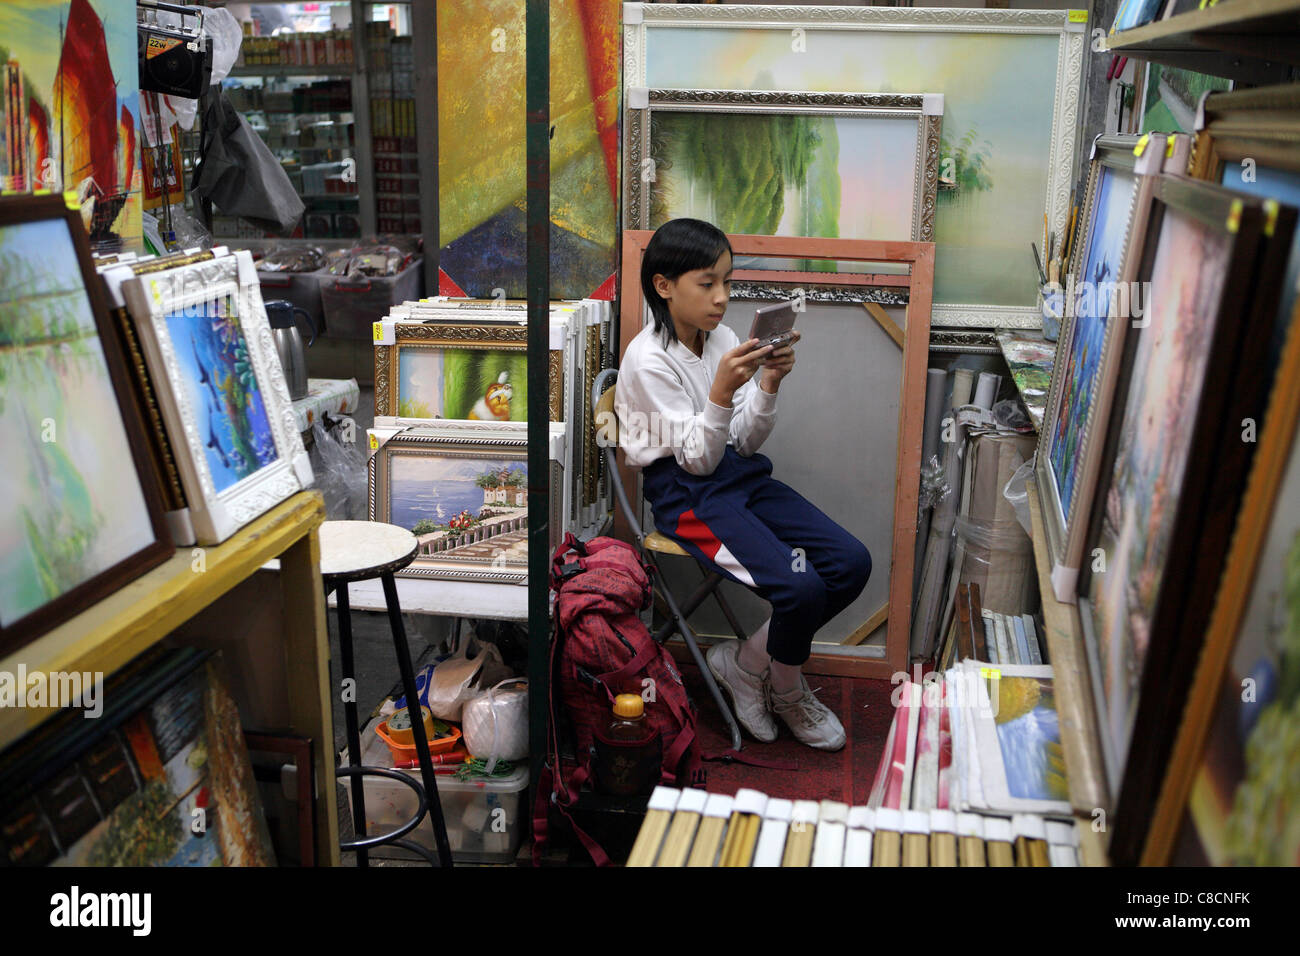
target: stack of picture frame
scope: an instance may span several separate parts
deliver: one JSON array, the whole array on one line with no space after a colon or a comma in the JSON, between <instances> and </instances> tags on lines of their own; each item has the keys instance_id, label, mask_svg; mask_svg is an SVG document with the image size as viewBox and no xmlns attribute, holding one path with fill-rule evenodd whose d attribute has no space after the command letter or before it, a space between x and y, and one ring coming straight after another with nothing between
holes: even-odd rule
<instances>
[{"instance_id":1,"label":"stack of picture frame","mask_svg":"<svg viewBox=\"0 0 1300 956\"><path fill-rule=\"evenodd\" d=\"M396 305L375 329L375 426L371 433L369 518L409 527L421 541L420 555L402 574L410 577L526 583L527 315L524 301L436 298ZM552 303L550 311L549 396L551 483L551 547L567 532L586 538L599 533L609 513L610 491L597 450L589 393L596 375L608 362L613 319L609 301L590 299Z\"/></svg>"},{"instance_id":2,"label":"stack of picture frame","mask_svg":"<svg viewBox=\"0 0 1300 956\"><path fill-rule=\"evenodd\" d=\"M1098 722L1097 735L1110 805L1109 856L1122 864L1168 859L1194 769L1194 740L1204 741L1206 715L1222 674L1226 636L1219 638L1217 672L1199 677L1190 714L1201 726L1179 729L1212 616L1228 549L1257 446L1257 438L1286 336L1294 324L1297 209L1300 187L1294 147L1257 153L1275 167L1264 187L1244 192L1232 164L1269 143L1220 140L1201 131L1189 166L1193 179L1133 152L1163 154L1160 137L1099 140L1094 152L1073 269L1074 295L1065 326L1038 453L1037 472L1056 597L1077 606ZM1280 96L1298 102L1294 92L1257 91L1236 109L1260 109L1258 128L1266 128ZM1243 93L1209 97L1204 116L1215 117L1208 105Z\"/></svg>"},{"instance_id":3,"label":"stack of picture frame","mask_svg":"<svg viewBox=\"0 0 1300 956\"><path fill-rule=\"evenodd\" d=\"M249 254L219 248L156 258L123 256L94 267L82 223L69 199L45 196L0 199L0 252L6 284L0 303L0 335L9 346L0 385L0 427L22 453L18 466L8 470L12 508L0 555L0 646L17 647L55 627L170 557L177 547L219 544L246 523L313 482Z\"/></svg>"}]
</instances>

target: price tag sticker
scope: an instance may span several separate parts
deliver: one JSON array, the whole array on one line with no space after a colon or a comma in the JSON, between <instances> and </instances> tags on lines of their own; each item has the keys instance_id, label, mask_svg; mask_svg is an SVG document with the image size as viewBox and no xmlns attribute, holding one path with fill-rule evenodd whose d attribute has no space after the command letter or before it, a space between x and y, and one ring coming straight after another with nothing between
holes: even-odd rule
<instances>
[{"instance_id":1,"label":"price tag sticker","mask_svg":"<svg viewBox=\"0 0 1300 956\"><path fill-rule=\"evenodd\" d=\"M1000 679L1000 668L981 667L980 670L980 676L985 679L998 680Z\"/></svg>"},{"instance_id":2,"label":"price tag sticker","mask_svg":"<svg viewBox=\"0 0 1300 956\"><path fill-rule=\"evenodd\" d=\"M1150 141L1150 134L1143 134L1134 147L1133 152L1136 157L1141 157L1144 153Z\"/></svg>"},{"instance_id":3,"label":"price tag sticker","mask_svg":"<svg viewBox=\"0 0 1300 956\"><path fill-rule=\"evenodd\" d=\"M382 321L375 321L372 325L373 339L376 344L381 343L383 338L383 325Z\"/></svg>"},{"instance_id":4,"label":"price tag sticker","mask_svg":"<svg viewBox=\"0 0 1300 956\"><path fill-rule=\"evenodd\" d=\"M38 188L33 191L33 195L38 196L42 196L51 194L51 190L47 188Z\"/></svg>"},{"instance_id":5,"label":"price tag sticker","mask_svg":"<svg viewBox=\"0 0 1300 956\"><path fill-rule=\"evenodd\" d=\"M379 441L378 437L375 433L371 432L368 435L370 449L373 451L379 449Z\"/></svg>"},{"instance_id":6,"label":"price tag sticker","mask_svg":"<svg viewBox=\"0 0 1300 956\"><path fill-rule=\"evenodd\" d=\"M1243 210L1243 202L1239 199L1234 199L1230 208L1226 223L1226 229L1231 234L1235 234L1239 231L1241 217Z\"/></svg>"},{"instance_id":7,"label":"price tag sticker","mask_svg":"<svg viewBox=\"0 0 1300 956\"><path fill-rule=\"evenodd\" d=\"M1172 158L1175 147L1175 137L1171 135L1167 137L1166 144L1166 150L1165 155L1166 159Z\"/></svg>"},{"instance_id":8,"label":"price tag sticker","mask_svg":"<svg viewBox=\"0 0 1300 956\"><path fill-rule=\"evenodd\" d=\"M158 288L158 280L155 279L149 282L149 292L153 297L154 305L162 305L162 290Z\"/></svg>"},{"instance_id":9,"label":"price tag sticker","mask_svg":"<svg viewBox=\"0 0 1300 956\"><path fill-rule=\"evenodd\" d=\"M372 332L373 344L377 346L395 344L395 325L392 318L373 322L372 327Z\"/></svg>"},{"instance_id":10,"label":"price tag sticker","mask_svg":"<svg viewBox=\"0 0 1300 956\"><path fill-rule=\"evenodd\" d=\"M1087 10L1080 10L1072 9L1068 11L1068 22L1073 23L1086 23L1088 20L1088 14Z\"/></svg>"},{"instance_id":11,"label":"price tag sticker","mask_svg":"<svg viewBox=\"0 0 1300 956\"><path fill-rule=\"evenodd\" d=\"M1273 237L1280 210L1278 201L1273 199L1269 199L1264 201L1264 207L1266 214L1266 221L1264 231L1266 237Z\"/></svg>"}]
</instances>

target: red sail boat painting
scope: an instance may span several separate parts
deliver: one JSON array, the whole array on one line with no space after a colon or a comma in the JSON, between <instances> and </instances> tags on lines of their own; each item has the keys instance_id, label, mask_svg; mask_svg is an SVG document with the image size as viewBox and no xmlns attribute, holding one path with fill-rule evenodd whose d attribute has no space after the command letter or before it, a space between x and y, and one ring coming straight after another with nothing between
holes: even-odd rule
<instances>
[{"instance_id":1,"label":"red sail boat painting","mask_svg":"<svg viewBox=\"0 0 1300 956\"><path fill-rule=\"evenodd\" d=\"M136 46L134 17L120 18L106 26L96 8L107 9L101 0L51 0L11 6L0 4L0 46L5 46L5 101L5 178L10 188L43 189L75 193L93 244L102 250L140 242L139 154L136 145L138 80L134 73ZM21 112L13 106L14 96L20 97ZM16 135L25 128L27 136Z\"/></svg>"}]
</instances>

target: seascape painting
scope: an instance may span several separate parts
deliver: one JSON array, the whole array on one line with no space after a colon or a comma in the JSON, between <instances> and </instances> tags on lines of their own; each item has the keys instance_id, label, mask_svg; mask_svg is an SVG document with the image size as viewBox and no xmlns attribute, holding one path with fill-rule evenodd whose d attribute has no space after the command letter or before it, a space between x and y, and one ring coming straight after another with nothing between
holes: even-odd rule
<instances>
[{"instance_id":1,"label":"seascape painting","mask_svg":"<svg viewBox=\"0 0 1300 956\"><path fill-rule=\"evenodd\" d=\"M1037 284L1028 246L1031 241L1041 244L1055 119L1055 84L1060 44L1059 35L1001 35L994 33L931 33L807 28L804 45L793 44L789 28L670 28L646 23L645 85L650 88L770 90L888 93L934 92L945 95L940 177L950 179L952 187L939 189L935 222L936 252L934 302L1033 307L1037 300ZM899 184L879 178L879 163L840 182L843 196L883 196Z\"/></svg>"},{"instance_id":2,"label":"seascape painting","mask_svg":"<svg viewBox=\"0 0 1300 956\"><path fill-rule=\"evenodd\" d=\"M224 296L167 313L165 321L180 371L179 378L194 416L196 432L205 446L205 460L218 494L276 461L278 455L267 412L232 296Z\"/></svg>"},{"instance_id":3,"label":"seascape painting","mask_svg":"<svg viewBox=\"0 0 1300 956\"><path fill-rule=\"evenodd\" d=\"M917 168L919 125L917 117L828 116L805 113L732 113L651 109L651 152L655 173L650 206L650 229L679 216L703 219L732 234L807 236L907 241L913 239L915 191L921 187Z\"/></svg>"},{"instance_id":4,"label":"seascape painting","mask_svg":"<svg viewBox=\"0 0 1300 956\"><path fill-rule=\"evenodd\" d=\"M1150 324L1131 333L1138 336L1130 377L1131 385L1122 412L1112 473L1103 476L1096 506L1103 509L1099 536L1092 546L1107 555L1105 573L1091 575L1087 598L1100 666L1104 711L1098 717L1113 749L1115 767L1124 765L1137 705L1136 699L1149 641L1152 615L1157 601L1204 380L1205 369L1226 274L1229 239L1172 207L1165 209L1151 274L1152 296L1145 315Z\"/></svg>"},{"instance_id":5,"label":"seascape painting","mask_svg":"<svg viewBox=\"0 0 1300 956\"><path fill-rule=\"evenodd\" d=\"M146 499L137 476L128 437L67 220L60 218L0 227L0 401L0 444L10 452L5 468L0 469L0 498L6 503L0 526L0 626L4 628L154 544L155 536Z\"/></svg>"},{"instance_id":6,"label":"seascape painting","mask_svg":"<svg viewBox=\"0 0 1300 956\"><path fill-rule=\"evenodd\" d=\"M1300 866L1300 804L1295 782L1300 779L1300 443L1294 440L1277 493L1268 530L1258 555L1257 570L1223 676L1205 745L1189 797L1180 846L1173 862L1182 865Z\"/></svg>"},{"instance_id":7,"label":"seascape painting","mask_svg":"<svg viewBox=\"0 0 1300 956\"><path fill-rule=\"evenodd\" d=\"M1090 421L1110 325L1114 290L1121 277L1137 178L1132 172L1102 165L1100 169L1095 208L1081 259L1074 309L1057 408L1052 420L1051 462L1066 527L1070 524L1076 479L1084 450L1082 443L1086 426L1094 429L1089 441L1096 441L1097 422Z\"/></svg>"},{"instance_id":8,"label":"seascape painting","mask_svg":"<svg viewBox=\"0 0 1300 956\"><path fill-rule=\"evenodd\" d=\"M527 354L522 349L474 349L403 345L398 348L398 380L397 413L401 417L523 422L527 421Z\"/></svg>"},{"instance_id":9,"label":"seascape painting","mask_svg":"<svg viewBox=\"0 0 1300 956\"><path fill-rule=\"evenodd\" d=\"M996 682L999 699L995 722L998 743L1009 796L1018 799L1065 801L1069 798L1064 754L1051 678L1017 677L1004 676Z\"/></svg>"},{"instance_id":10,"label":"seascape painting","mask_svg":"<svg viewBox=\"0 0 1300 956\"><path fill-rule=\"evenodd\" d=\"M140 123L136 23L115 0L24 0L0 4L0 157L0 184L4 189L29 193L39 189L74 192L92 244L99 251L142 250L142 182L137 134Z\"/></svg>"},{"instance_id":11,"label":"seascape painting","mask_svg":"<svg viewBox=\"0 0 1300 956\"><path fill-rule=\"evenodd\" d=\"M444 0L436 5L438 45L439 205L439 263L446 276L470 297L491 298L497 288L513 299L525 295L526 94L525 85L525 3L521 0ZM616 272L618 227L621 4L614 0L554 0L550 6L550 53L551 297L587 298Z\"/></svg>"},{"instance_id":12,"label":"seascape painting","mask_svg":"<svg viewBox=\"0 0 1300 956\"><path fill-rule=\"evenodd\" d=\"M527 565L527 462L525 457L461 456L418 454L388 450L388 522L412 531L418 539L421 557L489 564L494 560Z\"/></svg>"}]
</instances>

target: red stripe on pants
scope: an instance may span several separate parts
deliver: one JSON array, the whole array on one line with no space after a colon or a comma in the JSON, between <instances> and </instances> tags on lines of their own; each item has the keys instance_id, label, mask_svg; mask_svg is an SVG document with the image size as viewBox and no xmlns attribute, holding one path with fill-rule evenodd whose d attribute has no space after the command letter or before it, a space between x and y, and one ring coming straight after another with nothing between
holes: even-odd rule
<instances>
[{"instance_id":1,"label":"red stripe on pants","mask_svg":"<svg viewBox=\"0 0 1300 956\"><path fill-rule=\"evenodd\" d=\"M693 509L680 514L674 534L680 537L690 541L702 550L711 561L716 561L716 556L722 545L720 541L710 530L707 525L696 516Z\"/></svg>"}]
</instances>

